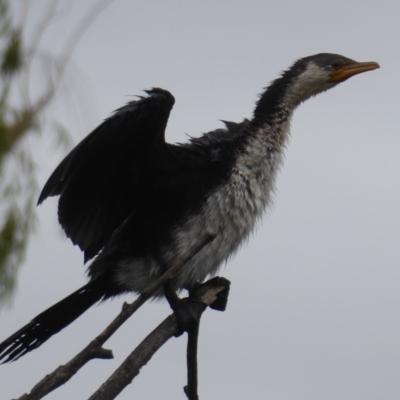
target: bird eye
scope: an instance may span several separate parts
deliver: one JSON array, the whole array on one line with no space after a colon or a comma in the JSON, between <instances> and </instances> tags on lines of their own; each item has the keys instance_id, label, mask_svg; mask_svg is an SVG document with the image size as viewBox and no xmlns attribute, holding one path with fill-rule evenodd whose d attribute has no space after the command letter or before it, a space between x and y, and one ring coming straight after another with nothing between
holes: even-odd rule
<instances>
[{"instance_id":1,"label":"bird eye","mask_svg":"<svg viewBox=\"0 0 400 400\"><path fill-rule=\"evenodd\" d=\"M341 63L337 61L335 63L334 61L331 65L332 69L338 69L341 65Z\"/></svg>"}]
</instances>

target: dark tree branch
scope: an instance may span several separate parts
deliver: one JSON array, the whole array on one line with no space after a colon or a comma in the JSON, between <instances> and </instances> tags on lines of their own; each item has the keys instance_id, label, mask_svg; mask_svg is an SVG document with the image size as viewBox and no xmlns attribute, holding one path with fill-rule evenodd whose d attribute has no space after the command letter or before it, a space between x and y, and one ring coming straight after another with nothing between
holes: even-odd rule
<instances>
[{"instance_id":1,"label":"dark tree branch","mask_svg":"<svg viewBox=\"0 0 400 400\"><path fill-rule=\"evenodd\" d=\"M66 364L59 367L40 381L29 393L22 396L16 400L38 400L68 381L74 375L89 361L96 358L108 359L113 358L112 351L101 347L121 326L135 312L158 290L169 280L184 267L186 263L204 247L211 242L214 238L213 234L208 234L180 260L179 260L170 268L156 281L147 287L138 297L134 302L130 304L124 303L122 310L118 316L113 320L103 332L88 344L85 348ZM176 325L174 318L174 330Z\"/></svg>"},{"instance_id":2,"label":"dark tree branch","mask_svg":"<svg viewBox=\"0 0 400 400\"><path fill-rule=\"evenodd\" d=\"M199 400L198 391L198 364L197 360L199 331L201 318L199 317L197 321L192 325L188 331L187 358L187 385L183 388L188 400ZM220 311L225 311L229 295L230 283L227 279L219 277L215 277L199 285L196 289L191 291L190 297L201 300L211 288L224 287L224 289L216 294L216 298L213 302L208 304L212 309Z\"/></svg>"},{"instance_id":3,"label":"dark tree branch","mask_svg":"<svg viewBox=\"0 0 400 400\"><path fill-rule=\"evenodd\" d=\"M184 388L184 391L188 399L189 400L198 400L198 367L197 358L198 338L199 334L200 320L196 322L196 323L188 333L187 356L187 384Z\"/></svg>"},{"instance_id":4,"label":"dark tree branch","mask_svg":"<svg viewBox=\"0 0 400 400\"><path fill-rule=\"evenodd\" d=\"M174 314L171 314L154 330L145 338L108 379L88 400L110 400L115 398L138 375L142 367L147 364L156 351L178 332L178 325ZM227 289L225 286L216 286L210 288L204 295L200 297L200 300L207 305L211 305L217 298L217 294Z\"/></svg>"}]
</instances>

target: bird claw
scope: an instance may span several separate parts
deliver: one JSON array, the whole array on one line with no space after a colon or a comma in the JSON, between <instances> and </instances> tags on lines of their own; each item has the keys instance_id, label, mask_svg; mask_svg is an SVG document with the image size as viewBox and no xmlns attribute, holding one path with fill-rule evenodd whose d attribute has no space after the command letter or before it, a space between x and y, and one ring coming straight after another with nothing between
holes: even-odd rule
<instances>
[{"instance_id":1,"label":"bird claw","mask_svg":"<svg viewBox=\"0 0 400 400\"><path fill-rule=\"evenodd\" d=\"M190 332L200 321L201 316L205 309L208 306L196 298L186 297L188 298L179 299L175 302L173 310L177 321L178 327L178 331L175 335L175 337L179 337L185 332Z\"/></svg>"},{"instance_id":2,"label":"bird claw","mask_svg":"<svg viewBox=\"0 0 400 400\"><path fill-rule=\"evenodd\" d=\"M184 332L188 332L199 323L202 314L207 306L199 299L210 289L217 286L222 286L225 288L216 295L217 299L208 306L211 308L218 311L225 311L228 299L230 287L230 281L222 277L215 277L205 282L197 285L189 291L189 297L181 299L175 298L173 302L170 303L178 323L178 331L175 337L181 336Z\"/></svg>"}]
</instances>

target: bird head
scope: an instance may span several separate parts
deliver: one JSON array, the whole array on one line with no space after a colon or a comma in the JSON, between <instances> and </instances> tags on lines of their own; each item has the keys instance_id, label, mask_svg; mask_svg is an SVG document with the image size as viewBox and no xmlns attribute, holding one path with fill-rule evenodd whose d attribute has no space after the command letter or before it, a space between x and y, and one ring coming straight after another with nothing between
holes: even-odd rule
<instances>
[{"instance_id":1,"label":"bird head","mask_svg":"<svg viewBox=\"0 0 400 400\"><path fill-rule=\"evenodd\" d=\"M300 59L293 64L292 67L283 73L282 78L287 82L284 102L293 107L295 107L302 102L315 95L331 88L355 75L379 68L379 64L375 62L358 62L337 54L323 53L311 56Z\"/></svg>"}]
</instances>

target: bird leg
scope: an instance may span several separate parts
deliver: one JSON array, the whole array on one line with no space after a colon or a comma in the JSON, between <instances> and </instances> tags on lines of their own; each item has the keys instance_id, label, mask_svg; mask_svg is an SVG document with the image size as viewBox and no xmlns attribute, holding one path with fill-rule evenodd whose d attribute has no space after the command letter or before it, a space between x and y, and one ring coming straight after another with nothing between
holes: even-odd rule
<instances>
[{"instance_id":1,"label":"bird leg","mask_svg":"<svg viewBox=\"0 0 400 400\"><path fill-rule=\"evenodd\" d=\"M174 335L177 337L181 335L185 332L189 332L193 326L199 323L201 316L207 306L203 303L198 298L191 296L182 299L178 297L175 291L171 286L170 282L167 282L164 286L164 293L166 298L169 303L171 308L174 312L177 321L178 327L178 332Z\"/></svg>"},{"instance_id":2,"label":"bird leg","mask_svg":"<svg viewBox=\"0 0 400 400\"><path fill-rule=\"evenodd\" d=\"M171 308L174 312L178 325L178 331L175 336L177 337L181 335L185 332L189 332L200 320L201 316L207 306L201 302L200 297L206 293L210 288L218 286L223 286L226 288L217 294L217 299L209 307L218 311L225 311L228 299L230 286L230 281L221 277L215 277L205 282L197 284L189 290L189 296L185 298L181 299L176 293L170 282L167 282L164 286L164 293L166 298L169 303Z\"/></svg>"}]
</instances>

